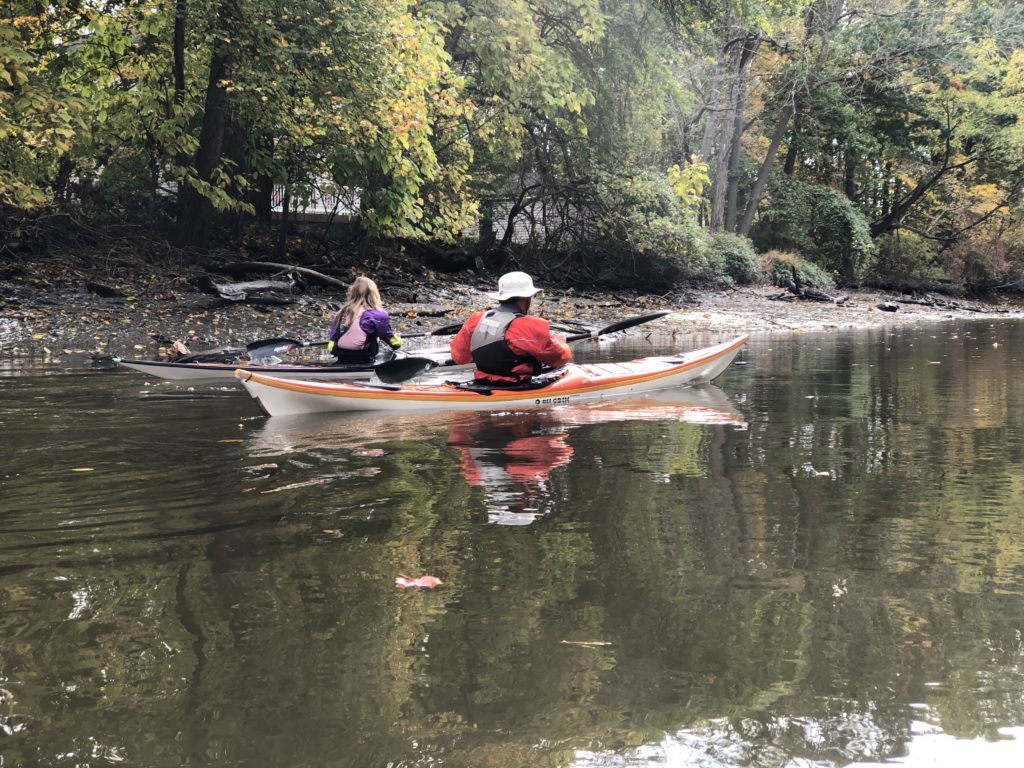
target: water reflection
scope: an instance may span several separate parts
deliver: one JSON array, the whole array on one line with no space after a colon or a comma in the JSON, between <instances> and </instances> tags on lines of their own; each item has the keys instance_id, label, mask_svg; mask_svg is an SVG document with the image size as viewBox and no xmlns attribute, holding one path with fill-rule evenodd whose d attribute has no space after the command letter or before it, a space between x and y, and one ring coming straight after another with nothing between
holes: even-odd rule
<instances>
[{"instance_id":1,"label":"water reflection","mask_svg":"<svg viewBox=\"0 0 1024 768\"><path fill-rule=\"evenodd\" d=\"M463 419L451 425L447 442L459 452L462 474L469 486L485 488L488 501L486 511L488 522L506 525L527 525L552 511L554 502L549 489L549 473L571 461L574 454L573 448L567 443L568 432L564 430L546 432L540 424L541 419L534 413L518 413L486 418L486 425L480 417L470 420Z\"/></svg>"},{"instance_id":2,"label":"water reflection","mask_svg":"<svg viewBox=\"0 0 1024 768\"><path fill-rule=\"evenodd\" d=\"M762 339L751 341L748 365L729 371L719 385L637 400L531 412L261 419L241 391L182 401L139 397L138 381L116 374L0 377L0 765L250 765L641 766L672 765L831 768L859 763L1018 765L1024 713L1024 369L1015 350L1024 347L1024 327L972 326ZM433 590L396 590L395 575L436 575L444 584ZM531 520L529 525L502 525L492 511Z\"/></svg>"},{"instance_id":3,"label":"water reflection","mask_svg":"<svg viewBox=\"0 0 1024 768\"><path fill-rule=\"evenodd\" d=\"M527 525L552 512L556 503L550 483L550 473L572 461L574 454L568 432L585 425L618 424L636 421L729 425L736 428L746 428L744 417L721 389L711 384L610 401L508 412L415 412L407 415L362 413L270 419L248 444L254 457L312 450L339 449L357 450L364 446L396 440L430 440L444 433L446 444L456 449L462 476L470 487L481 489L486 497L486 521L504 525Z\"/></svg>"}]
</instances>

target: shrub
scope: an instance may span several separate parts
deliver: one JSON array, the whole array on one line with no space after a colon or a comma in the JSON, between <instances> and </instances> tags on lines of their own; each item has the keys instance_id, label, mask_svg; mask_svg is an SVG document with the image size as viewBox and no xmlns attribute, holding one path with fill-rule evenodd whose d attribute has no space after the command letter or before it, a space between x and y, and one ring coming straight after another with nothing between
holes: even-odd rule
<instances>
[{"instance_id":1,"label":"shrub","mask_svg":"<svg viewBox=\"0 0 1024 768\"><path fill-rule=\"evenodd\" d=\"M808 184L784 175L772 187L769 204L750 235L759 250L766 251L776 249L798 252L824 269L852 279L863 273L871 264L875 251L868 220L846 197L829 187Z\"/></svg>"},{"instance_id":2,"label":"shrub","mask_svg":"<svg viewBox=\"0 0 1024 768\"><path fill-rule=\"evenodd\" d=\"M711 281L724 279L725 261L721 254L711 252L706 235L697 224L692 215L683 208L665 176L654 174L641 174L633 177L603 176L597 189L601 212L596 221L597 238L587 248L602 259L607 277L633 277L646 287L669 288L685 281Z\"/></svg>"},{"instance_id":3,"label":"shrub","mask_svg":"<svg viewBox=\"0 0 1024 768\"><path fill-rule=\"evenodd\" d=\"M715 264L710 257L706 235L696 226L688 222L682 222L663 217L633 217L626 227L629 233L627 242L623 244L632 256L628 261L629 270L644 284L651 287L671 287L687 281L712 281L723 273L725 264Z\"/></svg>"},{"instance_id":4,"label":"shrub","mask_svg":"<svg viewBox=\"0 0 1024 768\"><path fill-rule=\"evenodd\" d=\"M736 283L741 284L751 284L759 281L761 277L761 271L756 253L750 240L744 237L728 233L715 233L710 236L709 250L711 261L721 262L724 273Z\"/></svg>"},{"instance_id":5,"label":"shrub","mask_svg":"<svg viewBox=\"0 0 1024 768\"><path fill-rule=\"evenodd\" d=\"M871 272L878 277L897 278L916 278L933 279L942 277L943 271L938 262L938 250L935 244L911 232L901 231L880 236L876 241L877 255Z\"/></svg>"},{"instance_id":6,"label":"shrub","mask_svg":"<svg viewBox=\"0 0 1024 768\"><path fill-rule=\"evenodd\" d=\"M816 265L799 257L796 254L775 250L759 255L758 260L762 271L770 283L777 286L788 288L794 285L794 270L802 286L811 286L825 292L835 289L834 283L829 274Z\"/></svg>"}]
</instances>

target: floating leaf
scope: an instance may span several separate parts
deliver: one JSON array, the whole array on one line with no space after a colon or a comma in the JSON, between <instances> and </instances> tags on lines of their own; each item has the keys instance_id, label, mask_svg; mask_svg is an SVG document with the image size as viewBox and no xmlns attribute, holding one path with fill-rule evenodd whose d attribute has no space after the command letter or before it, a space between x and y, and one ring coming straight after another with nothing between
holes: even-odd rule
<instances>
[{"instance_id":1,"label":"floating leaf","mask_svg":"<svg viewBox=\"0 0 1024 768\"><path fill-rule=\"evenodd\" d=\"M94 468L90 467L75 467L77 468L72 468L71 472L81 473L90 472L94 471Z\"/></svg>"},{"instance_id":2,"label":"floating leaf","mask_svg":"<svg viewBox=\"0 0 1024 768\"><path fill-rule=\"evenodd\" d=\"M433 576L428 575L412 579L400 576L396 578L396 587L404 589L414 587L433 588L444 583L438 578Z\"/></svg>"}]
</instances>

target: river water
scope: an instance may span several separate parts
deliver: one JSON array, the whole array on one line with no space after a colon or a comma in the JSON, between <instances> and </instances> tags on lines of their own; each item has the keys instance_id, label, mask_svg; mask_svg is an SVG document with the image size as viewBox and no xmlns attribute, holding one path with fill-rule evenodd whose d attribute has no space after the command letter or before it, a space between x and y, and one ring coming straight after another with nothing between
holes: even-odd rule
<instances>
[{"instance_id":1,"label":"river water","mask_svg":"<svg viewBox=\"0 0 1024 768\"><path fill-rule=\"evenodd\" d=\"M656 398L520 413L266 419L236 385L189 390L130 372L64 370L57 364L0 368L0 766L587 766L754 766L758 768L865 765L1017 767L1024 761L1024 325L984 322L869 331L757 337L715 387L683 388ZM669 353L676 341L636 337L582 357ZM440 578L435 588L398 588L396 578Z\"/></svg>"}]
</instances>

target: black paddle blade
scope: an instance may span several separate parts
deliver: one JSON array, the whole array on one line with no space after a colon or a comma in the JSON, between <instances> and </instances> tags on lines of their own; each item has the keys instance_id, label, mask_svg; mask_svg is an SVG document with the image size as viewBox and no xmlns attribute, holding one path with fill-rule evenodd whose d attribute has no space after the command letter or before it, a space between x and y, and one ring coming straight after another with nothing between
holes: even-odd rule
<instances>
[{"instance_id":1,"label":"black paddle blade","mask_svg":"<svg viewBox=\"0 0 1024 768\"><path fill-rule=\"evenodd\" d=\"M625 319L609 325L593 333L583 333L574 335L567 337L567 341L571 342L591 338L596 335L597 336L609 334L624 330L672 314L672 310L660 310L660 311Z\"/></svg>"},{"instance_id":2,"label":"black paddle blade","mask_svg":"<svg viewBox=\"0 0 1024 768\"><path fill-rule=\"evenodd\" d=\"M432 330L429 335L433 336L454 335L458 333L464 324L463 322L458 322L460 323L445 326Z\"/></svg>"},{"instance_id":3,"label":"black paddle blade","mask_svg":"<svg viewBox=\"0 0 1024 768\"><path fill-rule=\"evenodd\" d=\"M437 361L423 357L400 357L374 366L374 372L379 380L388 384L402 383L426 372L437 366Z\"/></svg>"},{"instance_id":4,"label":"black paddle blade","mask_svg":"<svg viewBox=\"0 0 1024 768\"><path fill-rule=\"evenodd\" d=\"M630 318L612 324L598 331L599 335L608 334L623 330L664 317L673 313L669 310L663 310Z\"/></svg>"},{"instance_id":5,"label":"black paddle blade","mask_svg":"<svg viewBox=\"0 0 1024 768\"><path fill-rule=\"evenodd\" d=\"M255 342L247 345L248 356L251 361L256 361L265 359L269 357L284 354L295 348L304 346L303 342L290 339L283 339L275 339L263 340L263 343Z\"/></svg>"},{"instance_id":6,"label":"black paddle blade","mask_svg":"<svg viewBox=\"0 0 1024 768\"><path fill-rule=\"evenodd\" d=\"M276 337L274 338L262 339L254 341L246 345L247 351L259 350L265 348L271 348L284 345L290 345L289 348L301 347L305 343L295 339L284 337Z\"/></svg>"}]
</instances>

